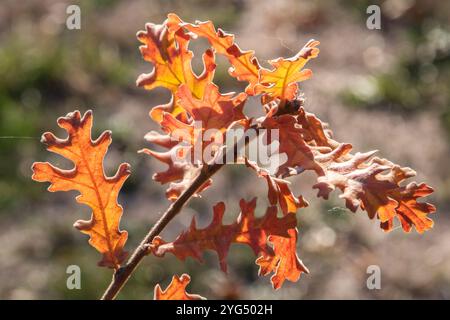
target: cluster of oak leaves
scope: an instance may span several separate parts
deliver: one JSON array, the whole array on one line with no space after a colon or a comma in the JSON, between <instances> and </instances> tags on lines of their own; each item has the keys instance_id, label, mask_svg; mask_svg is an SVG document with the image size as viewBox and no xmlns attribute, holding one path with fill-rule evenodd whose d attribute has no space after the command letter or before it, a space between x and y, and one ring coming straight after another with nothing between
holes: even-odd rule
<instances>
[{"instance_id":1,"label":"cluster of oak leaves","mask_svg":"<svg viewBox=\"0 0 450 320\"><path fill-rule=\"evenodd\" d=\"M169 201L175 201L192 182L206 163L194 165L174 161L172 155L178 142L171 139L170 133L181 128L188 133L188 141L194 145L193 121L202 121L203 130L216 129L224 134L232 126L253 127L279 130L279 152L288 155L288 161L279 167L274 177L255 163L246 160L246 165L267 183L270 206L263 217L254 217L256 199L240 202L241 213L233 224L223 225L222 220L226 206L222 201L214 206L212 221L205 229L198 229L193 218L190 228L169 243L159 237L153 238L150 252L159 258L170 252L183 261L187 256L201 261L203 250L216 250L223 272L227 269L226 257L231 243L248 244L254 252L260 275L272 274L271 281L274 288L280 288L285 280L296 282L302 273L309 271L297 256L296 247L298 234L296 216L297 210L308 205L304 199L293 194L285 178L310 169L317 174L317 183L312 187L318 189L318 196L327 199L330 193L337 188L342 191L340 198L344 199L347 208L354 212L359 207L367 212L369 218L379 218L381 228L388 232L393 228L394 218L398 219L404 231L408 232L414 227L420 233L431 228L434 222L427 215L436 211L432 204L417 202L417 199L432 193L434 189L423 183L399 184L416 174L412 169L399 166L387 160L374 157L374 152L351 154L352 145L334 140L331 131L314 115L305 111L299 98L298 83L311 77L312 71L303 68L307 61L318 56L318 41L310 41L294 56L288 59L280 58L269 61L270 69L262 67L252 51L242 51L234 41L234 36L214 27L211 22L184 23L176 14L169 14L165 23L157 25L149 23L137 36L143 44L140 48L143 58L154 65L152 73L140 75L136 84L150 90L156 87L164 87L171 91L173 99L166 105L154 107L149 116L160 125L165 134L150 131L145 140L168 150L162 153L147 149L140 150L167 164L168 170L154 174L154 179L162 184L169 184L166 194ZM118 193L130 173L130 166L123 162L114 177L104 176L103 159L111 142L111 131L106 131L95 141L91 140L92 115L90 111L81 116L79 110L58 119L58 125L68 132L67 139L60 139L48 132L43 134L42 141L47 145L47 149L72 161L75 166L70 170L62 170L48 163L36 162L33 166L33 180L50 182L49 192L79 190L77 201L92 208L92 217L89 221L79 220L73 226L90 236L89 243L103 255L99 265L117 269L123 264L127 255L124 248L128 233L118 228L123 209L117 202ZM222 94L213 82L216 54L225 56L231 65L229 75L248 84L244 92L237 94ZM202 297L185 293L185 289L190 280L188 275L174 278L166 290L162 291L158 284L155 288L155 299L197 299ZM206 38L211 47L203 53L204 70L199 76L194 73L191 66L193 54L188 48L189 42L199 37ZM260 95L265 115L257 119L247 118L243 110L247 97ZM197 194L212 184L209 180L198 189Z\"/></svg>"}]
</instances>

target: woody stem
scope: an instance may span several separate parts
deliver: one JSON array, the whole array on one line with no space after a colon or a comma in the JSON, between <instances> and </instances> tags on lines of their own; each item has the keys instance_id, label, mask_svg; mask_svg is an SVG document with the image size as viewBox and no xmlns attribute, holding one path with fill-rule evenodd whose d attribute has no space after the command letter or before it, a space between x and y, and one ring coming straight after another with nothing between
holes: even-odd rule
<instances>
[{"instance_id":1,"label":"woody stem","mask_svg":"<svg viewBox=\"0 0 450 320\"><path fill-rule=\"evenodd\" d=\"M141 261L148 253L148 247L156 236L160 234L170 221L176 216L202 185L210 179L224 164L222 163L217 163L210 165L205 165L199 174L192 183L180 196L176 201L172 203L150 230L140 244L135 250L125 265L116 270L110 284L104 293L101 299L104 300L110 300L114 299L126 283Z\"/></svg>"},{"instance_id":2,"label":"woody stem","mask_svg":"<svg viewBox=\"0 0 450 320\"><path fill-rule=\"evenodd\" d=\"M110 300L114 299L126 283L141 261L148 253L150 245L155 237L159 235L167 225L181 210L184 206L203 185L220 169L227 163L228 159L233 159L234 163L236 161L241 147L246 147L250 141L244 135L232 147L222 154L222 161L211 164L204 164L199 174L192 183L180 196L176 201L172 203L150 230L140 244L135 250L125 265L116 270L114 274L111 282L101 298L103 300ZM258 130L258 125L256 124L249 127L248 129Z\"/></svg>"}]
</instances>

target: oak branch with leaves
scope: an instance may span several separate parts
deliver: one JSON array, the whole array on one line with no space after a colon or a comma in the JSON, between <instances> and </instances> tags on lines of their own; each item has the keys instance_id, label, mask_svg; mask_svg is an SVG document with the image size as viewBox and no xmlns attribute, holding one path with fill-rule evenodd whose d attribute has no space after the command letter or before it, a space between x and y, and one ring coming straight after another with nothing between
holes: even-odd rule
<instances>
[{"instance_id":1,"label":"oak branch with leaves","mask_svg":"<svg viewBox=\"0 0 450 320\"><path fill-rule=\"evenodd\" d=\"M351 153L352 145L334 140L332 131L313 114L306 111L299 90L298 83L311 77L312 71L303 67L309 60L318 57L318 41L310 40L294 57L269 60L269 70L260 65L253 51L242 51L235 42L234 36L214 27L212 22L185 23L176 14L170 14L162 24L149 23L136 36L142 44L140 48L143 58L153 65L153 70L137 78L137 85L148 90L162 86L172 92L172 99L168 104L154 107L150 112L150 117L159 124L163 132L150 132L145 137L146 141L167 150L161 153L148 148L139 151L167 164L168 170L154 174L153 179L168 186L166 193L170 205L129 257L124 249L128 233L118 228L123 209L117 200L121 188L130 173L130 165L122 163L113 177L104 176L103 160L111 141L111 131L106 131L95 140L90 137L93 120L91 110L82 115L78 110L58 119L58 125L67 131L69 137L61 139L48 132L43 134L42 139L48 150L71 160L75 166L69 170L63 170L48 163L36 162L32 168L34 181L50 182L49 192L78 190L77 201L92 208L92 217L88 220L78 220L73 226L89 236L89 243L103 255L98 265L114 269L114 276L102 299L114 299L145 256L150 255L161 257L169 253L182 260L190 257L200 261L205 250L216 250L222 271L227 269L227 254L232 243L247 244L254 252L260 276L272 274L271 281L275 289L281 288L285 280L296 282L302 273L309 272L298 257L296 249L298 235L296 215L298 210L309 205L302 197L294 195L286 178L312 170L317 176L317 181L312 187L318 190L318 197L327 199L332 191L338 188L347 208L354 212L359 208L367 212L370 219L377 218L383 231L392 231L396 218L406 233L414 227L419 234L433 227L433 221L427 216L436 211L434 206L417 200L432 193L433 189L424 183L403 182L416 174L413 170L374 156L375 152ZM279 152L287 155L287 160L272 173L249 159L244 158L245 165L267 184L268 207L264 216L255 218L256 199L240 201L240 214L235 222L226 226L222 221L226 208L223 202L214 205L210 224L205 229L198 229L194 218L190 227L172 241L163 240L159 235L190 199L212 185L212 176L226 164L222 161L190 163L176 160L173 153L186 152L197 142L194 125L199 120L203 125L202 130L215 129L224 137L230 128L238 126L244 130L276 129L279 133ZM222 55L230 62L229 75L248 84L244 92L237 94L223 94L213 82L216 54ZM155 299L202 299L199 295L187 294L185 289L191 279L185 274L180 277L175 276L166 291L155 286ZM188 48L190 41L204 37L211 45L203 54L203 72L199 75L194 73L191 65L193 54ZM244 105L249 96L260 96L264 116L255 119L245 116ZM224 157L238 148L236 144L226 148L212 149L215 157ZM173 139L173 133L180 130L184 132L184 147L180 149L178 141Z\"/></svg>"}]
</instances>

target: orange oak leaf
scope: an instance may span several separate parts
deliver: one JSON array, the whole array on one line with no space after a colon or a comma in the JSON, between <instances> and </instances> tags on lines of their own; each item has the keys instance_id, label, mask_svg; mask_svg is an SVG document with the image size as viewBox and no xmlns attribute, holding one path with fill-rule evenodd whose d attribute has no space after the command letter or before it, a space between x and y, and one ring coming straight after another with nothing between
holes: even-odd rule
<instances>
[{"instance_id":1,"label":"orange oak leaf","mask_svg":"<svg viewBox=\"0 0 450 320\"><path fill-rule=\"evenodd\" d=\"M190 276L186 274L182 274L181 277L174 275L171 282L165 290L162 290L159 284L156 285L154 289L154 300L205 300L205 298L199 295L195 294L190 294L186 292L186 288L190 281Z\"/></svg>"},{"instance_id":2,"label":"orange oak leaf","mask_svg":"<svg viewBox=\"0 0 450 320\"><path fill-rule=\"evenodd\" d=\"M154 255L159 256L163 256L167 253L172 253L178 258L184 261L187 257L191 257L202 262L202 255L204 250L212 250L217 252L221 269L226 272L227 268L226 258L230 247L232 243L239 243L249 245L256 255L265 252L272 254L273 250L268 244L267 240L269 235L276 235L280 237L289 237L288 231L296 227L296 220L295 215L287 215L282 218L277 218L277 211L276 207L269 207L265 215L259 219L254 216L254 212L256 205L256 198L248 202L241 200L240 202L241 212L235 223L228 225L223 225L222 220L225 210L225 205L221 202L215 205L213 219L209 226L203 229L197 229L195 218L193 219L189 229L181 234L174 242L166 242L159 237L155 237L152 243L151 250Z\"/></svg>"},{"instance_id":3,"label":"orange oak leaf","mask_svg":"<svg viewBox=\"0 0 450 320\"><path fill-rule=\"evenodd\" d=\"M298 230L295 228L288 230L289 236L288 238L275 235L270 235L268 240L271 244L273 249L273 253L269 252L262 252L261 256L256 260L256 264L260 267L259 274L263 276L273 273L271 280L274 289L280 289L286 279L295 283L300 277L301 273L309 273L309 271L300 259L297 254L296 246L298 237ZM289 182L284 180L273 177L265 171L260 169L253 163L247 161L247 165L256 171L259 176L266 179L268 186L268 195L269 203L273 206L279 205L284 215L289 216L295 215L299 208L307 207L308 203L304 200L302 196L297 197L293 195L289 187Z\"/></svg>"},{"instance_id":4,"label":"orange oak leaf","mask_svg":"<svg viewBox=\"0 0 450 320\"><path fill-rule=\"evenodd\" d=\"M436 209L434 205L427 203L421 203L417 202L417 198L426 196L432 193L433 189L429 186L423 183L418 185L415 183L411 183L404 187L398 189L390 196L397 201L398 205L395 209L397 216L401 223L402 229L409 233L413 225L418 232L421 233L433 227L433 222L427 215L430 213L434 213ZM393 217L392 217L386 221L381 223L382 228L387 231L391 230L393 227Z\"/></svg>"},{"instance_id":5,"label":"orange oak leaf","mask_svg":"<svg viewBox=\"0 0 450 320\"><path fill-rule=\"evenodd\" d=\"M192 138L188 142L193 146L195 143L195 137L196 133L194 129L195 123L199 124L202 133L210 129L214 129L223 133L233 122L241 120L245 118L242 112L247 96L244 92L234 96L235 93L221 94L218 87L215 84L211 83L206 86L206 91L202 99L196 99L186 85L181 85L177 93L178 102L181 107L189 116L190 122L186 123L176 119L171 113L164 113L161 125L166 133L171 134L177 129L178 136L188 137Z\"/></svg>"},{"instance_id":6,"label":"orange oak leaf","mask_svg":"<svg viewBox=\"0 0 450 320\"><path fill-rule=\"evenodd\" d=\"M211 145L211 150L207 150L211 156L208 158L214 158L219 152L220 148L210 142L216 142L218 136L211 137L210 141L203 141L196 137L210 129L216 129L223 134L230 125L237 121L246 119L242 112L247 96L244 92L234 96L230 94L221 94L217 86L212 83L215 68L214 55L214 49L208 49L203 56L204 70L200 76L194 75L191 65L193 54L188 48L189 42L194 35L181 26L185 25L176 14L169 14L165 22L159 25L147 24L146 30L138 33L137 37L144 45L139 48L145 60L154 64L154 70L148 74L143 74L137 79L137 84L150 90L159 86L165 87L171 91L173 96L170 103L152 109L150 116L159 123L168 136L179 142L187 142L192 148L176 144L164 145L166 152L158 152L148 149L139 151L155 157L169 166L168 170L155 174L154 179L162 183L171 183L165 195L171 200L176 200L179 196L199 174L203 161L207 161L203 155L204 149ZM157 136L153 133L149 133L145 139L157 144L168 137ZM197 191L196 195L210 184L210 179L204 186ZM188 159L180 159L180 155L190 157L193 161L189 162ZM200 155L197 148L197 142L201 144ZM200 130L195 126L201 122Z\"/></svg>"},{"instance_id":7,"label":"orange oak leaf","mask_svg":"<svg viewBox=\"0 0 450 320\"><path fill-rule=\"evenodd\" d=\"M93 141L91 137L91 130L93 122L92 111L87 111L82 118L79 111L75 111L64 117L59 118L57 124L68 132L68 137L64 139L59 139L49 132L44 133L41 141L47 145L47 150L60 155L73 162L74 167L68 170L64 170L56 167L47 162L35 162L32 167L33 173L32 180L51 183L48 189L50 192L75 190L81 193L76 197L77 202L88 205L92 210L91 220L77 220L73 226L90 237L89 243L104 256L99 265L117 269L126 257L126 253L123 249L127 238L127 232L119 230L119 224L123 209L117 202L117 198L122 185L130 174L129 164L125 163L121 164L116 174L112 177L105 176L103 164L103 159L112 140L110 131L103 132L97 140Z\"/></svg>"},{"instance_id":8,"label":"orange oak leaf","mask_svg":"<svg viewBox=\"0 0 450 320\"><path fill-rule=\"evenodd\" d=\"M396 165L385 159L373 157L374 152L367 153L357 153L349 159L342 162L332 163L327 166L326 174L318 178L318 182L313 187L319 190L318 196L326 199L331 191L338 187L343 193L339 196L345 200L347 208L354 212L359 206L368 213L369 218L377 217L380 221L380 226L386 231L392 230L394 218L398 218L404 231L409 232L413 225L419 234L433 227L433 222L427 215L435 212L435 207L428 203L419 203L417 199L431 194L434 189L423 183L418 185L413 182L405 186L399 185L406 179L417 175L412 169Z\"/></svg>"},{"instance_id":9,"label":"orange oak leaf","mask_svg":"<svg viewBox=\"0 0 450 320\"><path fill-rule=\"evenodd\" d=\"M306 151L305 144L309 149L309 162L304 160L297 163L289 163L287 169L278 173L284 176L295 175L309 168L313 167L318 176L318 181L313 187L319 190L318 196L327 199L330 192L338 188L343 192L340 197L345 199L347 208L354 212L359 207L367 212L370 218L376 217L380 220L382 228L387 231L392 230L394 218L398 218L404 230L408 233L413 225L419 233L429 230L433 224L428 214L435 212L435 207L427 203L420 203L416 200L433 192L432 188L424 184L411 183L405 187L401 185L406 179L417 175L412 169L405 167L403 168L385 159L381 159L373 156L375 151L354 154L350 153L352 146L347 143L340 143L333 139L331 130L314 115L306 112L301 106L296 114L275 116L277 110L271 110L263 123L268 127L280 128L280 151L286 152L292 160L293 156L292 149L298 154L294 147L295 143L291 143L290 148L286 147L289 140L295 141ZM306 166L301 163L313 163L313 166ZM281 123L289 123L286 125L281 126ZM289 133L283 134L284 130Z\"/></svg>"},{"instance_id":10,"label":"orange oak leaf","mask_svg":"<svg viewBox=\"0 0 450 320\"><path fill-rule=\"evenodd\" d=\"M201 22L197 20L195 24L183 23L181 25L191 32L198 36L206 38L210 44L216 51L218 53L225 56L229 61L232 66L229 70L230 75L240 81L246 81L249 83L245 90L248 95L255 95L254 89L259 79L259 69L261 68L256 57L254 57L254 50L242 51L235 42L234 35L225 32L219 28L216 31L214 25L211 21Z\"/></svg>"},{"instance_id":11,"label":"orange oak leaf","mask_svg":"<svg viewBox=\"0 0 450 320\"><path fill-rule=\"evenodd\" d=\"M154 69L149 74L141 74L138 78L136 82L138 86L143 86L146 90L151 90L157 87L164 87L170 90L174 96L180 85L185 84L195 98L202 99L204 93L207 85L212 82L216 65L213 50L207 49L203 55L204 71L198 76L194 73L191 66L193 54L188 48L191 37L179 27L181 20L174 14L169 14L165 22L157 25L150 23L146 24L145 31L141 31L136 34L138 39L143 45L139 48L144 59L154 65ZM150 114L155 121L160 123L163 111L170 111L174 116L184 118L182 111L173 99L168 105L153 108Z\"/></svg>"},{"instance_id":12,"label":"orange oak leaf","mask_svg":"<svg viewBox=\"0 0 450 320\"><path fill-rule=\"evenodd\" d=\"M314 153L310 145L305 140L302 135L303 131L298 125L296 118L290 115L283 115L274 117L268 116L262 123L263 128L270 130L278 130L279 148L279 154L283 153L287 155L287 161L278 168L277 175L286 176L290 175L293 172L299 173L305 170L312 170L319 174L323 174L323 169L320 164L316 161Z\"/></svg>"},{"instance_id":13,"label":"orange oak leaf","mask_svg":"<svg viewBox=\"0 0 450 320\"><path fill-rule=\"evenodd\" d=\"M288 59L282 58L268 61L274 69L270 70L263 68L259 71L259 83L255 88L255 92L259 94L263 93L269 96L270 99L263 99L264 102L268 102L268 100L279 98L284 102L289 100L293 100L296 98L298 90L298 82L306 80L310 78L313 72L309 69L301 70L309 60L318 56L319 50L317 47L320 43L314 40L310 40L296 55Z\"/></svg>"},{"instance_id":14,"label":"orange oak leaf","mask_svg":"<svg viewBox=\"0 0 450 320\"><path fill-rule=\"evenodd\" d=\"M434 189L423 183L417 185L414 181L405 186L400 185L406 180L416 175L415 171L407 167L401 167L387 160L374 157L375 151L364 153L351 154L352 145L345 143L339 143L333 139L331 130L315 116L300 109L297 118L298 122L303 130L303 137L316 153L315 158L321 165L324 170L324 174L318 177L318 183L313 187L319 190L319 196L327 198L329 193L336 188L340 189L343 193L340 197L345 199L347 208L354 212L359 207L367 212L370 219L377 217L380 221L380 227L386 231L392 231L395 217L399 220L404 231L409 232L413 225L419 234L433 227L433 223L428 214L434 213L436 208L428 203L419 203L417 199L431 194Z\"/></svg>"},{"instance_id":15,"label":"orange oak leaf","mask_svg":"<svg viewBox=\"0 0 450 320\"><path fill-rule=\"evenodd\" d=\"M166 135L159 134L155 132L148 133L145 138L147 141L168 149L164 152L159 152L146 148L138 151L152 156L169 166L166 171L155 174L152 178L162 184L171 183L166 193L167 199L174 201L181 194L200 173L203 162L208 160L202 156L205 148L218 138L217 134L221 135L218 144L223 143L223 135L229 126L236 122L246 121L242 111L247 97L244 92L235 96L233 93L225 94L219 93L218 86L209 84L202 100L195 99L186 85L181 85L177 93L179 104L190 120L186 122L179 120L170 113L164 112L160 123ZM206 131L211 129L217 130L214 136L208 141L201 139ZM197 191L196 196L212 183L210 179L204 186ZM221 149L211 149L211 159ZM187 145L181 144L181 142L187 143Z\"/></svg>"},{"instance_id":16,"label":"orange oak leaf","mask_svg":"<svg viewBox=\"0 0 450 320\"><path fill-rule=\"evenodd\" d=\"M283 213L284 214L293 213L295 214L299 208L307 207L308 205L307 201L301 196L295 197L289 187L290 183L289 181L277 178L272 176L265 170L260 168L253 162L246 159L245 164L250 168L254 170L258 175L260 177L265 179L267 183L268 187L268 197L269 203L273 206L279 205Z\"/></svg>"},{"instance_id":17,"label":"orange oak leaf","mask_svg":"<svg viewBox=\"0 0 450 320\"><path fill-rule=\"evenodd\" d=\"M171 139L170 135L164 135L154 131L150 131L144 138L149 142L168 149L167 151L159 152L146 148L142 149L137 152L147 154L155 158L164 163L168 166L167 170L155 173L152 178L161 184L165 184L169 183L169 187L166 191L166 196L170 201L174 201L190 186L193 181L201 173L201 166L196 166L186 159L185 152L190 152L189 149L181 147L177 147L178 142ZM199 196L199 193L210 186L213 181L209 178L197 191L193 196Z\"/></svg>"},{"instance_id":18,"label":"orange oak leaf","mask_svg":"<svg viewBox=\"0 0 450 320\"><path fill-rule=\"evenodd\" d=\"M303 272L308 274L309 271L299 258L296 251L296 247L298 236L298 231L296 228L288 230L289 238L272 235L269 236L268 240L273 246L274 254L270 254L264 253L256 260L256 264L260 266L259 274L263 276L267 275L273 272L271 279L272 285L274 289L280 289L286 279L292 282L297 282Z\"/></svg>"}]
</instances>

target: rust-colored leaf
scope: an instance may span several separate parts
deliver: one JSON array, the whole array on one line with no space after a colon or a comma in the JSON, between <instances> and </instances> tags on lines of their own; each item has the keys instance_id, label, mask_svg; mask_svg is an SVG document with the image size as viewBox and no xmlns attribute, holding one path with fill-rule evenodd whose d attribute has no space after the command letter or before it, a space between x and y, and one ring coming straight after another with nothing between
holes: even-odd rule
<instances>
[{"instance_id":1,"label":"rust-colored leaf","mask_svg":"<svg viewBox=\"0 0 450 320\"><path fill-rule=\"evenodd\" d=\"M290 58L279 58L268 61L274 69L270 70L263 68L259 71L259 83L255 88L255 92L259 94L263 93L269 96L270 99L263 99L264 102L268 102L268 100L279 99L283 102L296 99L298 91L298 82L306 80L310 78L313 72L309 69L301 70L309 60L318 56L319 50L317 47L320 43L314 40L310 40L296 55Z\"/></svg>"},{"instance_id":2,"label":"rust-colored leaf","mask_svg":"<svg viewBox=\"0 0 450 320\"><path fill-rule=\"evenodd\" d=\"M194 97L198 99L202 99L207 85L212 82L216 65L213 50L207 49L203 55L203 59L204 69L201 75L197 76L193 71L191 66L193 54L188 48L189 42L191 38L179 25L182 21L174 14L169 14L167 19L164 23L155 25L151 23L146 24L145 31L141 31L137 33L138 40L144 44L140 48L143 59L154 64L154 69L149 74L141 74L137 80L137 85L142 86L148 90L151 90L157 87L164 87L170 90L174 96L182 84L186 85ZM184 120L183 110L173 101L168 105L164 106L160 106L153 108L150 114L155 121L160 122L164 111L169 111L176 117L180 116Z\"/></svg>"},{"instance_id":3,"label":"rust-colored leaf","mask_svg":"<svg viewBox=\"0 0 450 320\"><path fill-rule=\"evenodd\" d=\"M270 235L268 240L273 246L274 254L270 254L264 253L256 260L256 264L260 266L259 274L263 276L273 273L271 280L273 289L280 289L286 279L292 282L296 282L299 280L301 273L309 273L309 271L299 258L296 251L296 247L298 236L298 231L296 228L288 230L289 238Z\"/></svg>"},{"instance_id":4,"label":"rust-colored leaf","mask_svg":"<svg viewBox=\"0 0 450 320\"><path fill-rule=\"evenodd\" d=\"M376 217L380 220L382 228L387 231L392 230L394 218L398 218L404 230L408 232L414 225L419 234L431 228L433 224L428 214L435 212L435 207L427 203L418 203L417 199L432 193L433 189L424 184L411 183L405 186L401 185L406 179L417 175L411 168L403 168L385 159L381 159L373 156L375 152L359 153L354 154L350 153L352 146L347 143L340 143L333 139L331 131L317 117L301 108L294 114L276 116L277 110L271 110L262 124L269 128L280 128L280 151L288 154L289 162L277 173L284 176L296 175L311 167L318 176L318 182L313 186L319 190L318 196L327 199L330 192L338 188L344 193L339 197L345 199L347 208L354 212L359 207L367 212L370 218ZM300 159L295 163L291 163L294 158Z\"/></svg>"},{"instance_id":5,"label":"rust-colored leaf","mask_svg":"<svg viewBox=\"0 0 450 320\"><path fill-rule=\"evenodd\" d=\"M278 168L277 175L284 176L291 175L292 172L300 173L306 170L312 170L319 174L322 174L323 170L319 163L315 159L314 153L311 147L305 140L303 136L303 130L298 125L296 118L290 115L282 115L275 117L268 117L262 122L262 126L266 129L273 130L278 130L279 138L279 154L283 153L287 155L287 161Z\"/></svg>"},{"instance_id":6,"label":"rust-colored leaf","mask_svg":"<svg viewBox=\"0 0 450 320\"><path fill-rule=\"evenodd\" d=\"M91 131L93 120L91 111L86 112L82 118L78 110L58 119L58 125L67 131L68 135L67 139L59 139L49 132L44 133L41 141L46 144L48 150L64 157L73 162L74 166L71 170L64 170L56 167L47 162L37 162L33 164L33 180L50 183L49 192L77 190L81 194L75 199L80 203L88 205L93 210L90 221L80 220L75 222L74 227L90 236L89 243L104 256L99 265L114 268L118 268L127 255L123 250L127 237L127 232L119 230L119 224L122 213L122 207L116 202L119 192L124 182L130 174L128 163L122 163L113 178L105 176L103 164L103 159L112 140L110 131L103 132L97 140L93 141L91 137Z\"/></svg>"},{"instance_id":7,"label":"rust-colored leaf","mask_svg":"<svg viewBox=\"0 0 450 320\"><path fill-rule=\"evenodd\" d=\"M199 174L204 160L203 155L203 150L218 137L214 136L208 141L200 139L207 130L216 129L216 134L221 134L222 136L218 143L222 142L224 134L229 126L238 121L245 120L242 110L246 100L246 94L242 93L236 96L232 93L226 94L219 93L217 85L209 84L202 100L195 99L186 85L181 85L177 93L179 104L189 118L187 122L180 121L170 113L164 112L162 117L161 126L167 134L163 135L156 132L151 132L145 136L147 141L168 149L166 152L158 152L146 148L139 151L156 158L169 166L166 171L155 174L152 178L162 184L171 183L166 193L168 199L174 201L180 195ZM210 179L197 193L197 194L211 184ZM219 150L210 151L212 159ZM199 146L200 154L193 155L198 150L193 146ZM182 142L188 145L178 145Z\"/></svg>"},{"instance_id":8,"label":"rust-colored leaf","mask_svg":"<svg viewBox=\"0 0 450 320\"><path fill-rule=\"evenodd\" d=\"M401 167L387 160L374 157L375 151L364 153L351 154L352 145L345 143L340 143L332 139L332 132L315 116L301 109L298 114L297 121L304 130L303 136L308 145L311 145L315 153L315 157L325 172L318 177L318 183L313 186L319 190L318 196L328 198L329 193L336 188L340 189L343 193L340 197L345 199L347 208L354 212L359 207L367 212L370 219L377 217L380 221L380 226L386 231L392 231L395 217L399 220L404 231L409 232L413 225L419 234L433 227L433 222L427 215L435 212L435 208L432 204L416 202L418 198L426 196L432 193L434 189L423 183L417 185L414 181L405 186L401 186L405 180L416 175L415 171L407 167Z\"/></svg>"},{"instance_id":9,"label":"rust-colored leaf","mask_svg":"<svg viewBox=\"0 0 450 320\"><path fill-rule=\"evenodd\" d=\"M286 180L280 179L272 176L265 170L260 168L253 162L246 159L245 164L250 168L254 170L258 175L260 177L265 179L267 183L268 187L268 197L269 203L273 206L279 205L283 213L284 214L293 213L295 214L299 208L307 207L308 205L305 199L301 196L295 197L289 187L290 182Z\"/></svg>"},{"instance_id":10,"label":"rust-colored leaf","mask_svg":"<svg viewBox=\"0 0 450 320\"><path fill-rule=\"evenodd\" d=\"M190 161L184 160L185 156L178 153L191 152L187 149L182 147L177 147L177 141L173 141L169 135L164 135L154 131L148 133L145 137L146 140L152 143L165 148L169 150L163 152L159 152L146 148L144 148L138 152L147 154L166 164L169 167L164 171L158 172L153 175L153 179L161 184L165 184L169 183L169 187L166 191L166 197L171 201L175 201L189 186L193 181L201 172L201 166L195 166ZM212 181L210 179L197 190L197 192L193 195L198 197L199 193L211 185Z\"/></svg>"},{"instance_id":11,"label":"rust-colored leaf","mask_svg":"<svg viewBox=\"0 0 450 320\"><path fill-rule=\"evenodd\" d=\"M186 292L186 288L190 281L190 276L186 274L182 274L181 277L174 275L171 282L165 290L162 290L159 284L156 285L154 289L154 300L205 300L205 298L199 295L195 294L190 294Z\"/></svg>"},{"instance_id":12,"label":"rust-colored leaf","mask_svg":"<svg viewBox=\"0 0 450 320\"><path fill-rule=\"evenodd\" d=\"M374 152L367 153L357 153L349 159L342 162L334 163L327 166L326 174L318 178L318 183L313 186L319 190L318 196L328 198L329 193L338 187L343 193L339 196L345 200L347 208L354 212L359 206L366 211L371 219L376 217L380 220L382 228L386 231L392 230L394 218L398 218L404 231L409 232L413 225L419 234L433 227L433 222L427 215L436 211L435 207L428 203L418 203L417 199L431 194L434 189L423 183L418 185L413 182L405 186L399 185L406 179L416 174L412 169L396 165L387 160L373 157Z\"/></svg>"},{"instance_id":13,"label":"rust-colored leaf","mask_svg":"<svg viewBox=\"0 0 450 320\"><path fill-rule=\"evenodd\" d=\"M225 56L229 61L232 66L229 70L230 75L241 81L246 81L249 83L245 91L248 95L255 95L254 89L259 79L259 69L261 68L255 56L253 50L246 51L242 51L235 42L234 35L225 32L219 28L215 30L214 24L210 21L203 22L197 21L196 24L184 23L181 25L191 32L199 36L207 39L212 47L220 54Z\"/></svg>"},{"instance_id":14,"label":"rust-colored leaf","mask_svg":"<svg viewBox=\"0 0 450 320\"><path fill-rule=\"evenodd\" d=\"M268 239L273 248L273 252L262 252L261 256L256 260L256 264L260 267L259 273L262 277L272 273L271 281L274 289L280 289L286 279L294 283L300 278L301 272L309 273L307 268L300 259L297 254L296 246L298 237L298 232L297 228L288 230L289 236L288 238L275 235L270 235ZM268 185L268 197L270 204L274 206L279 205L284 215L287 216L295 215L298 209L308 206L308 203L304 200L302 196L297 197L293 195L289 187L289 182L284 180L273 177L263 170L259 168L253 163L247 161L247 166L255 170L261 178L265 178Z\"/></svg>"},{"instance_id":15,"label":"rust-colored leaf","mask_svg":"<svg viewBox=\"0 0 450 320\"><path fill-rule=\"evenodd\" d=\"M259 219L254 216L254 212L256 205L256 198L249 202L240 201L241 212L235 223L228 225L223 225L222 220L225 210L225 206L222 202L215 205L213 219L209 226L203 229L197 229L195 218L192 221L190 228L184 232L173 242L165 242L159 236L153 240L151 249L153 254L157 256L163 256L167 253L171 253L181 260L191 257L201 262L204 250L212 250L217 252L221 268L225 272L227 269L226 258L230 247L232 243L239 243L249 245L256 255L264 252L269 254L273 254L273 250L268 244L267 240L269 235L276 235L280 237L289 237L288 231L296 227L296 220L295 215L287 215L282 218L277 218L277 211L276 207L269 207L265 215Z\"/></svg>"},{"instance_id":16,"label":"rust-colored leaf","mask_svg":"<svg viewBox=\"0 0 450 320\"><path fill-rule=\"evenodd\" d=\"M204 132L210 129L215 129L220 132L224 133L229 126L234 122L245 118L242 112L247 96L244 92L235 96L234 93L221 94L217 86L211 83L207 85L206 91L202 99L196 99L191 93L188 87L184 85L180 86L177 96L181 108L189 115L190 123L187 124L178 120L172 115L168 113L164 114L161 124L164 130L168 133L172 133L176 130L184 131L192 137L190 144L194 145L196 141L194 139L194 126L193 122L198 122L201 126L201 131Z\"/></svg>"}]
</instances>

